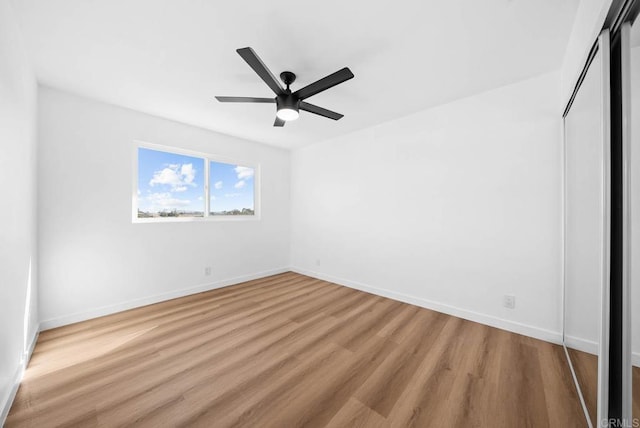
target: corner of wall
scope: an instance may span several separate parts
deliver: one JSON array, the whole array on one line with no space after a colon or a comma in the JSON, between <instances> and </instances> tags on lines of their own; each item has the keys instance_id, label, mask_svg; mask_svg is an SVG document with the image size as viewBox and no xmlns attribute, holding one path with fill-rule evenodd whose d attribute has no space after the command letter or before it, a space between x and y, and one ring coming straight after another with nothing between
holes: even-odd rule
<instances>
[{"instance_id":1,"label":"corner of wall","mask_svg":"<svg viewBox=\"0 0 640 428\"><path fill-rule=\"evenodd\" d=\"M12 386L8 393L8 396L0 401L0 426L4 426L10 410L17 393L25 371L29 364L39 336L40 327L38 324L31 338L30 343L26 351L22 362L17 368L12 380Z\"/></svg>"},{"instance_id":2,"label":"corner of wall","mask_svg":"<svg viewBox=\"0 0 640 428\"><path fill-rule=\"evenodd\" d=\"M538 339L556 344L562 344L562 333L505 319L468 310L447 304L427 299L369 285L359 282L333 276L318 272L292 266L290 270L297 273L341 285L347 287L417 306L456 317L475 322L492 327Z\"/></svg>"},{"instance_id":3,"label":"corner of wall","mask_svg":"<svg viewBox=\"0 0 640 428\"><path fill-rule=\"evenodd\" d=\"M614 0L581 0L578 8L564 56L561 75L562 79L562 102L565 106L572 93L584 65L587 59L589 52L599 33L605 21L608 12Z\"/></svg>"}]
</instances>

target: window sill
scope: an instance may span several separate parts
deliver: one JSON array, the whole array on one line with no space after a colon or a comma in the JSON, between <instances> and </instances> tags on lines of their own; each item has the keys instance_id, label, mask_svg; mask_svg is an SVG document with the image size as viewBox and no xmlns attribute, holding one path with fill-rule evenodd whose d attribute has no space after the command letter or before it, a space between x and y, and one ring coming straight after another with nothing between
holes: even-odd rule
<instances>
[{"instance_id":1,"label":"window sill","mask_svg":"<svg viewBox=\"0 0 640 428\"><path fill-rule=\"evenodd\" d=\"M140 223L174 223L197 222L235 222L260 221L260 215L246 216L232 216L234 215L227 216L217 215L219 216L197 217L182 217L166 218L168 217L160 218L157 217L153 218L133 218L131 222L135 224Z\"/></svg>"}]
</instances>

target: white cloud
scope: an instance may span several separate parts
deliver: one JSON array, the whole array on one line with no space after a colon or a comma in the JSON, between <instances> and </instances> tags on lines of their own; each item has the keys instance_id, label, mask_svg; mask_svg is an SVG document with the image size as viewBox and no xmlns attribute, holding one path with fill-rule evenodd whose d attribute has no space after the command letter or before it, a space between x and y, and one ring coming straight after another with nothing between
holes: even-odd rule
<instances>
[{"instance_id":1,"label":"white cloud","mask_svg":"<svg viewBox=\"0 0 640 428\"><path fill-rule=\"evenodd\" d=\"M150 180L149 185L153 186L157 184L169 184L173 186L181 184L181 179L179 175L175 169L169 168L165 168L160 171L154 172L153 178Z\"/></svg>"},{"instance_id":2,"label":"white cloud","mask_svg":"<svg viewBox=\"0 0 640 428\"><path fill-rule=\"evenodd\" d=\"M203 200L203 198L204 197L200 196L198 198L199 201Z\"/></svg>"},{"instance_id":3,"label":"white cloud","mask_svg":"<svg viewBox=\"0 0 640 428\"><path fill-rule=\"evenodd\" d=\"M249 179L253 178L254 174L254 169L249 167L240 166L236 166L234 169L237 175L238 180Z\"/></svg>"},{"instance_id":4,"label":"white cloud","mask_svg":"<svg viewBox=\"0 0 640 428\"><path fill-rule=\"evenodd\" d=\"M222 189L223 185L223 181L218 181L214 183L214 188L220 190L218 189Z\"/></svg>"},{"instance_id":5,"label":"white cloud","mask_svg":"<svg viewBox=\"0 0 640 428\"><path fill-rule=\"evenodd\" d=\"M234 188L239 189L243 188L245 185L245 181L243 180L239 180L234 186Z\"/></svg>"},{"instance_id":6,"label":"white cloud","mask_svg":"<svg viewBox=\"0 0 640 428\"><path fill-rule=\"evenodd\" d=\"M149 203L151 210L166 209L173 209L182 208L188 206L191 202L190 200L174 198L170 192L165 192L161 193L153 193L149 195L145 198Z\"/></svg>"},{"instance_id":7,"label":"white cloud","mask_svg":"<svg viewBox=\"0 0 640 428\"><path fill-rule=\"evenodd\" d=\"M227 193L223 195L228 198L231 197L235 197L243 195L240 193Z\"/></svg>"},{"instance_id":8,"label":"white cloud","mask_svg":"<svg viewBox=\"0 0 640 428\"><path fill-rule=\"evenodd\" d=\"M185 164L181 165L177 164L171 164L159 171L154 172L153 176L149 183L150 186L161 185L167 185L171 186L171 191L176 192L186 191L188 186L196 187L196 183L192 182L195 178L196 172L192 164Z\"/></svg>"},{"instance_id":9,"label":"white cloud","mask_svg":"<svg viewBox=\"0 0 640 428\"><path fill-rule=\"evenodd\" d=\"M193 167L193 164L183 164L181 167L181 174L185 183L187 184L191 184L194 180L196 171Z\"/></svg>"}]
</instances>

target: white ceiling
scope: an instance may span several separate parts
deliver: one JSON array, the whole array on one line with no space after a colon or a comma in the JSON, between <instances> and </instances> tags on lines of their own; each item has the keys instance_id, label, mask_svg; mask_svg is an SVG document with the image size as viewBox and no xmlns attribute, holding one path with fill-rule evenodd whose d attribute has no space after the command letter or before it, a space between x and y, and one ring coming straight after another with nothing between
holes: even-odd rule
<instances>
[{"instance_id":1,"label":"white ceiling","mask_svg":"<svg viewBox=\"0 0 640 428\"><path fill-rule=\"evenodd\" d=\"M579 0L499 0L417 1L324 0L320 2L221 1L209 0L13 0L13 4L21 22L38 79L43 84L170 119L282 147L293 148L360 129L450 101L551 71L560 67ZM274 128L275 106L267 104L220 104L213 95L272 97L272 93L234 50L251 45L275 75L286 69L298 74L294 90L348 65L356 77L308 100L312 103L345 114L344 118L337 122L301 111L301 118L281 128Z\"/></svg>"}]
</instances>

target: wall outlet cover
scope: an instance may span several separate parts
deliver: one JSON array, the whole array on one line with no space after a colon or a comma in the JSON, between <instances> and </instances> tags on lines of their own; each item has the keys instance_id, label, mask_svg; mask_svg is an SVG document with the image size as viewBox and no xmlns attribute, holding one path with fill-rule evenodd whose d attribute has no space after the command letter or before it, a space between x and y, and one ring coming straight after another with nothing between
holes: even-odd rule
<instances>
[{"instance_id":1,"label":"wall outlet cover","mask_svg":"<svg viewBox=\"0 0 640 428\"><path fill-rule=\"evenodd\" d=\"M510 309L514 309L515 307L515 296L513 295L504 295L503 306Z\"/></svg>"}]
</instances>

